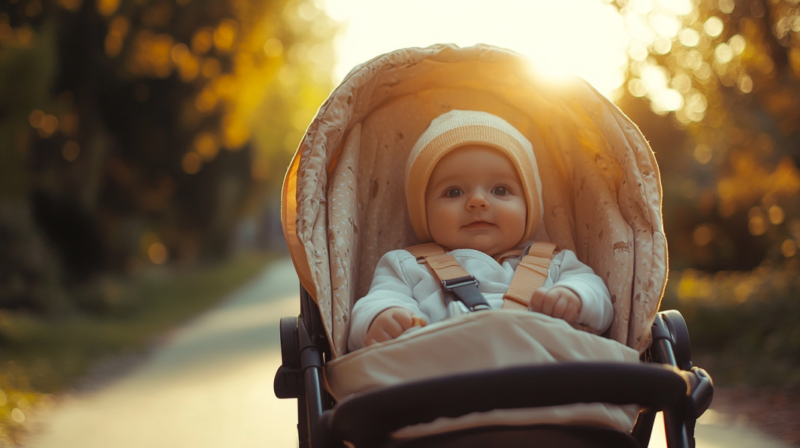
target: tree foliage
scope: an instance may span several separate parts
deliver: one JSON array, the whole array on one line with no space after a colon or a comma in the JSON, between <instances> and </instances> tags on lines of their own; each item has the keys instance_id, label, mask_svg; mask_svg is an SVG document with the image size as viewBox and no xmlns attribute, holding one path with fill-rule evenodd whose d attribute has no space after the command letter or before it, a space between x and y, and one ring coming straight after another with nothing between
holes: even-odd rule
<instances>
[{"instance_id":1,"label":"tree foliage","mask_svg":"<svg viewBox=\"0 0 800 448\"><path fill-rule=\"evenodd\" d=\"M0 5L0 207L31 216L62 262L62 271L66 280L83 281L107 269L137 269L145 264L223 255L239 216L263 200L266 189L277 184L309 120L330 89L335 25L311 0L10 0ZM0 253L0 289L19 276L12 254ZM0 230L13 233L13 225L0 221ZM36 282L36 273L21 275L25 282Z\"/></svg>"},{"instance_id":2,"label":"tree foliage","mask_svg":"<svg viewBox=\"0 0 800 448\"><path fill-rule=\"evenodd\" d=\"M795 100L800 92L800 5L797 0L685 0L681 1L617 0L615 4L623 16L631 38L625 98L621 102L623 108L632 107L641 97L656 114L670 117L676 128L685 132L686 139L674 138L671 148L656 152L662 167L665 194L665 219L674 268L694 267L709 270L753 268L766 259L776 263L795 259L800 239L800 171L800 104Z\"/></svg>"}]
</instances>

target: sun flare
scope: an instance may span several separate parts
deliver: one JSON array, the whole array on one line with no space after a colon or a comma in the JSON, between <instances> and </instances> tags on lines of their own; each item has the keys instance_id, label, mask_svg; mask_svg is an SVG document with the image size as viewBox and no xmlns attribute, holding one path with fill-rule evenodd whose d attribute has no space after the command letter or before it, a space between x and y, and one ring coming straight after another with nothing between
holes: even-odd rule
<instances>
[{"instance_id":1,"label":"sun flare","mask_svg":"<svg viewBox=\"0 0 800 448\"><path fill-rule=\"evenodd\" d=\"M325 7L331 17L343 25L343 31L337 42L339 60L333 79L337 83L355 66L384 53L406 47L422 47L437 43L454 43L462 47L483 43L511 49L528 57L540 71L556 77L565 74L575 74L585 79L604 95L614 99L624 80L624 71L629 61L626 52L629 41L623 21L616 9L600 0L521 1L501 0L490 1L410 0L324 0Z\"/></svg>"}]
</instances>

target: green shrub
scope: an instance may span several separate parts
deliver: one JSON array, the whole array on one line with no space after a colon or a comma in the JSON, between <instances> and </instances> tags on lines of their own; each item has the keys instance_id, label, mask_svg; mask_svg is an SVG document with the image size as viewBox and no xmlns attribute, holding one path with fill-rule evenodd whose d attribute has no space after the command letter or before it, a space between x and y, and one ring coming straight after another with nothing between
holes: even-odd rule
<instances>
[{"instance_id":1,"label":"green shrub","mask_svg":"<svg viewBox=\"0 0 800 448\"><path fill-rule=\"evenodd\" d=\"M672 273L661 309L678 309L685 317L690 330L693 351L710 362L716 368L711 373L721 384L734 384L743 382L758 386L763 385L800 387L800 328L797 324L800 313L800 272L797 264L791 262L779 267L764 265L750 272L719 272L712 274L689 270Z\"/></svg>"}]
</instances>

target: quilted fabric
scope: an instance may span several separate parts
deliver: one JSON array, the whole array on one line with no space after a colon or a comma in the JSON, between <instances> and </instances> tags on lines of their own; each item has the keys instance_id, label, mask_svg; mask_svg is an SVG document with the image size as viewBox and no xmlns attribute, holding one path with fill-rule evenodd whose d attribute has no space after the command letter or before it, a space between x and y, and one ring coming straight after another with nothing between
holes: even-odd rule
<instances>
[{"instance_id":1,"label":"quilted fabric","mask_svg":"<svg viewBox=\"0 0 800 448\"><path fill-rule=\"evenodd\" d=\"M649 346L651 326L661 300L667 276L667 250L661 217L661 182L654 154L638 128L614 105L579 78L551 81L537 74L526 58L513 52L485 45L463 48L452 45L437 45L426 48L409 48L382 55L354 69L323 104L307 132L286 175L282 196L283 229L301 282L318 304L334 358L345 354L349 319L352 304L368 291L375 264L384 252L417 244L407 215L403 184L404 164L413 145L432 119L448 110L482 110L505 118L532 142L539 166L543 188L544 224L552 242L572 250L607 283L615 309L615 319L606 336L641 352Z\"/></svg>"}]
</instances>

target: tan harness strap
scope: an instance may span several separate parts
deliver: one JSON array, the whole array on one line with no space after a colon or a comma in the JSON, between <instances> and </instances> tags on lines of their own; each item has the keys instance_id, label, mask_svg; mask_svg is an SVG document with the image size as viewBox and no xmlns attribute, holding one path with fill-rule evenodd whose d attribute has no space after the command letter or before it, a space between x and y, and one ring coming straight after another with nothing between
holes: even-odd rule
<instances>
[{"instance_id":1,"label":"tan harness strap","mask_svg":"<svg viewBox=\"0 0 800 448\"><path fill-rule=\"evenodd\" d=\"M534 291L543 286L547 278L550 262L554 252L558 248L555 244L547 242L535 242L530 248L527 255L521 259L515 272L508 290L504 297L503 309L522 310L527 310L530 301Z\"/></svg>"},{"instance_id":2,"label":"tan harness strap","mask_svg":"<svg viewBox=\"0 0 800 448\"><path fill-rule=\"evenodd\" d=\"M522 250L512 250L495 257L498 263L502 265L505 260L509 258L516 257L520 256L522 254Z\"/></svg>"},{"instance_id":3,"label":"tan harness strap","mask_svg":"<svg viewBox=\"0 0 800 448\"><path fill-rule=\"evenodd\" d=\"M450 280L470 276L470 274L462 268L453 256L447 255L443 247L435 243L429 243L425 244L413 246L405 249L417 258L417 260L424 259L425 262L433 272L440 282L444 280Z\"/></svg>"}]
</instances>

